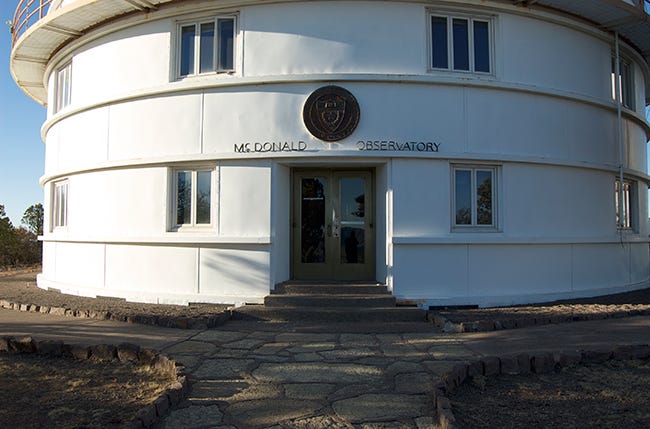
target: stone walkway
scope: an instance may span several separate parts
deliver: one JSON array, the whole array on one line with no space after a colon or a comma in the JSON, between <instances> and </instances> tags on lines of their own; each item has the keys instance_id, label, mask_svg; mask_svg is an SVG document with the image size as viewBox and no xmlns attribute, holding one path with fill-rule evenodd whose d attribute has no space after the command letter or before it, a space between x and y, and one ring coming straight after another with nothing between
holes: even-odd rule
<instances>
[{"instance_id":1,"label":"stone walkway","mask_svg":"<svg viewBox=\"0 0 650 429\"><path fill-rule=\"evenodd\" d=\"M433 386L439 376L450 371L457 363L473 360L483 356L521 352L596 349L617 344L650 343L650 317L644 316L468 334L444 334L428 323L347 325L333 324L315 325L231 321L214 330L177 330L107 321L95 321L5 310L0 310L0 335L31 335L40 339L58 338L70 343L76 340L87 344L133 342L158 349L186 366L192 388L189 397L163 421L158 424L157 429L226 428L246 429L317 428L434 428Z\"/></svg>"},{"instance_id":2,"label":"stone walkway","mask_svg":"<svg viewBox=\"0 0 650 429\"><path fill-rule=\"evenodd\" d=\"M527 351L575 350L585 347L596 348L615 343L637 343L650 341L650 317L576 323L565 325L486 333L450 335L437 332L428 324L299 326L295 325L242 322L229 322L218 330L205 331L163 351L187 365L193 389L183 408L177 410L160 425L159 429L186 428L363 428L433 428L435 414L432 397L434 381L459 363L476 359L482 356Z\"/></svg>"}]
</instances>

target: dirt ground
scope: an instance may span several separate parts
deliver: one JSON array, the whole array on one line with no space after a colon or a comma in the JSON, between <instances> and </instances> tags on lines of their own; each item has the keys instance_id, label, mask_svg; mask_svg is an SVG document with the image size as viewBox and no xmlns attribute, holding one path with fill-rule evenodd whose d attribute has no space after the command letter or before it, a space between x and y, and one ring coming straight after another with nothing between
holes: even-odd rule
<instances>
[{"instance_id":1,"label":"dirt ground","mask_svg":"<svg viewBox=\"0 0 650 429\"><path fill-rule=\"evenodd\" d=\"M138 315L162 316L167 317L190 317L197 318L221 313L229 307L228 305L212 304L193 304L188 306L176 305L148 304L129 302L121 299L100 297L96 298L90 298L64 294L52 290L48 291L36 287L36 276L40 271L39 266L31 269L24 269L18 272L0 273L0 299L26 304L55 307L63 307L75 310L106 311L127 316Z\"/></svg>"},{"instance_id":2,"label":"dirt ground","mask_svg":"<svg viewBox=\"0 0 650 429\"><path fill-rule=\"evenodd\" d=\"M128 364L81 361L70 358L52 358L31 354L20 354L0 353L0 426L26 429L47 428L119 428L134 419L138 411L156 400L172 381L171 376L165 376L145 368Z\"/></svg>"},{"instance_id":3,"label":"dirt ground","mask_svg":"<svg viewBox=\"0 0 650 429\"><path fill-rule=\"evenodd\" d=\"M650 361L609 361L603 364L580 365L549 374L509 375L476 378L463 384L456 394L451 397L452 409L460 428L633 428L650 428Z\"/></svg>"}]
</instances>

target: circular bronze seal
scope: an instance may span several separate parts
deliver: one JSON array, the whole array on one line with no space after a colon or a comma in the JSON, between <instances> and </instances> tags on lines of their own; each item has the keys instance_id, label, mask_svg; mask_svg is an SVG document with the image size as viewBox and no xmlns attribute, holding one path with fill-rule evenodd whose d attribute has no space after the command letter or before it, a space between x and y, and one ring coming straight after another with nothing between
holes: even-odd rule
<instances>
[{"instance_id":1,"label":"circular bronze seal","mask_svg":"<svg viewBox=\"0 0 650 429\"><path fill-rule=\"evenodd\" d=\"M341 140L351 135L358 125L360 114L359 106L356 99L350 92L343 88L336 86L326 86L318 89L311 94L306 101L303 108L303 120L305 125L312 135L321 140L329 142L333 142Z\"/></svg>"}]
</instances>

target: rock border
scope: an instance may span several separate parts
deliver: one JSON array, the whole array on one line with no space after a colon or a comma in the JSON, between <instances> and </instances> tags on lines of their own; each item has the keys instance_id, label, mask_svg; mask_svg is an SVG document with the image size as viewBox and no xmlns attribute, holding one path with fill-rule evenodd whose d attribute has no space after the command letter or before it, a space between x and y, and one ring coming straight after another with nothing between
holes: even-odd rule
<instances>
[{"instance_id":1,"label":"rock border","mask_svg":"<svg viewBox=\"0 0 650 429\"><path fill-rule=\"evenodd\" d=\"M459 429L451 405L448 395L453 393L467 380L475 376L496 376L501 374L516 375L535 373L547 373L559 368L588 363L603 363L609 360L650 359L650 345L646 344L616 346L610 349L551 352L521 353L513 355L495 356L487 356L469 363L456 365L451 371L443 375L434 386L433 403L437 413L438 426L443 429Z\"/></svg>"},{"instance_id":2,"label":"rock border","mask_svg":"<svg viewBox=\"0 0 650 429\"><path fill-rule=\"evenodd\" d=\"M644 315L650 315L650 308L646 305L639 305L640 308L635 308L623 310L614 310L606 312L582 314L578 313L569 314L549 315L540 314L536 316L531 316L496 319L483 319L459 322L454 322L438 311L428 311L426 319L447 333L489 332L497 330L512 329L553 324L567 323L579 321L587 321L629 317ZM612 307L620 307L617 305L612 305Z\"/></svg>"},{"instance_id":3,"label":"rock border","mask_svg":"<svg viewBox=\"0 0 650 429\"><path fill-rule=\"evenodd\" d=\"M176 380L150 405L140 410L132 421L126 423L124 428L133 429L150 428L168 414L173 406L178 405L189 392L189 383L183 366L170 358L151 349L143 348L133 343L123 343L116 345L103 344L88 346L73 344L68 344L54 340L36 340L29 336L21 337L5 336L0 338L0 352L13 353L31 353L54 358L69 358L81 360L90 360L106 362L131 363L141 366L147 366L156 371L169 375Z\"/></svg>"},{"instance_id":4,"label":"rock border","mask_svg":"<svg viewBox=\"0 0 650 429\"><path fill-rule=\"evenodd\" d=\"M232 317L232 310L227 310L209 317L182 317L164 316L141 314L125 314L118 312L90 310L75 310L67 307L43 306L32 304L26 304L14 302L4 299L0 299L0 306L1 308L33 313L52 314L52 315L115 321L156 326L180 329L207 329L216 327L222 325Z\"/></svg>"}]
</instances>

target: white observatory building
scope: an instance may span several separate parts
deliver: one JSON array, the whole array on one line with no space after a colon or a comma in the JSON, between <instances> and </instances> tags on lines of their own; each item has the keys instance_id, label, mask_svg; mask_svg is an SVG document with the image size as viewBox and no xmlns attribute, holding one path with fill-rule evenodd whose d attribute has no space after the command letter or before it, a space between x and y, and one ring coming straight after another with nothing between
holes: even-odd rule
<instances>
[{"instance_id":1,"label":"white observatory building","mask_svg":"<svg viewBox=\"0 0 650 429\"><path fill-rule=\"evenodd\" d=\"M86 296L111 296L146 302L169 303L207 302L224 303L259 302L283 281L366 282L385 284L395 297L421 306L475 304L486 306L595 295L648 287L650 269L646 146L650 130L645 114L650 77L650 24L647 2L639 0L390 0L386 1L326 0L17 0L10 69L22 91L49 110L41 131L47 155L43 177L45 217L43 268L38 286Z\"/></svg>"}]
</instances>

